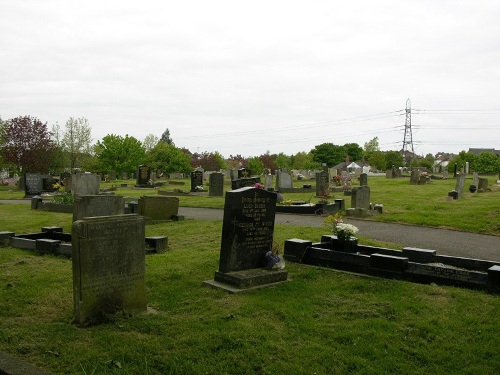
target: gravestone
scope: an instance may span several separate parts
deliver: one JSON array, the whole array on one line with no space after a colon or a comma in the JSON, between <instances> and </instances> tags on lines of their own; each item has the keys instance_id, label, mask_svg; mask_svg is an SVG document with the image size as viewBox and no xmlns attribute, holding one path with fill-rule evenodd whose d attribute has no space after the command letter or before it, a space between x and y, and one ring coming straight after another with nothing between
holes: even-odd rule
<instances>
[{"instance_id":1,"label":"gravestone","mask_svg":"<svg viewBox=\"0 0 500 375\"><path fill-rule=\"evenodd\" d=\"M328 172L323 171L321 172L316 173L316 196L321 197L327 197L329 194Z\"/></svg>"},{"instance_id":2,"label":"gravestone","mask_svg":"<svg viewBox=\"0 0 500 375\"><path fill-rule=\"evenodd\" d=\"M478 178L478 191L485 192L483 191L487 191L488 187L488 179L486 178Z\"/></svg>"},{"instance_id":3,"label":"gravestone","mask_svg":"<svg viewBox=\"0 0 500 375\"><path fill-rule=\"evenodd\" d=\"M367 173L361 173L360 177L359 175L360 186L363 186L368 185L368 177Z\"/></svg>"},{"instance_id":4,"label":"gravestone","mask_svg":"<svg viewBox=\"0 0 500 375\"><path fill-rule=\"evenodd\" d=\"M219 272L229 272L264 267L266 263L265 254L272 249L276 206L277 194L261 189L249 187L239 189L227 192L225 201L222 234L221 249L219 267Z\"/></svg>"},{"instance_id":5,"label":"gravestone","mask_svg":"<svg viewBox=\"0 0 500 375\"><path fill-rule=\"evenodd\" d=\"M265 174L265 178L264 185L265 189L268 190L273 188L273 176L271 174L267 174L266 176Z\"/></svg>"},{"instance_id":6,"label":"gravestone","mask_svg":"<svg viewBox=\"0 0 500 375\"><path fill-rule=\"evenodd\" d=\"M350 175L347 171L342 171L341 174L341 180L344 193L350 193L352 189L352 183Z\"/></svg>"},{"instance_id":7,"label":"gravestone","mask_svg":"<svg viewBox=\"0 0 500 375\"><path fill-rule=\"evenodd\" d=\"M351 208L362 209L370 210L370 187L366 185L365 186L355 187L352 189L351 202Z\"/></svg>"},{"instance_id":8,"label":"gravestone","mask_svg":"<svg viewBox=\"0 0 500 375\"><path fill-rule=\"evenodd\" d=\"M224 176L222 173L214 172L216 173L211 173L209 177L209 196L213 197L218 196L223 196L224 194Z\"/></svg>"},{"instance_id":9,"label":"gravestone","mask_svg":"<svg viewBox=\"0 0 500 375\"><path fill-rule=\"evenodd\" d=\"M474 172L473 175L473 185L475 185L477 187L479 183L479 177L478 172Z\"/></svg>"},{"instance_id":10,"label":"gravestone","mask_svg":"<svg viewBox=\"0 0 500 375\"><path fill-rule=\"evenodd\" d=\"M146 165L139 165L137 169L137 173L136 186L139 187L147 187L149 186L149 182L151 178L151 172L150 168Z\"/></svg>"},{"instance_id":11,"label":"gravestone","mask_svg":"<svg viewBox=\"0 0 500 375\"><path fill-rule=\"evenodd\" d=\"M72 175L71 182L71 190L74 195L98 195L100 188L100 175L93 173L78 173Z\"/></svg>"},{"instance_id":12,"label":"gravestone","mask_svg":"<svg viewBox=\"0 0 500 375\"><path fill-rule=\"evenodd\" d=\"M178 216L179 202L179 197L165 196L162 195L158 196L151 195L149 196L143 196L139 198L137 208L137 213L151 220L171 220Z\"/></svg>"},{"instance_id":13,"label":"gravestone","mask_svg":"<svg viewBox=\"0 0 500 375\"><path fill-rule=\"evenodd\" d=\"M29 197L42 194L43 189L43 176L37 173L25 173L24 177L25 197Z\"/></svg>"},{"instance_id":14,"label":"gravestone","mask_svg":"<svg viewBox=\"0 0 500 375\"><path fill-rule=\"evenodd\" d=\"M109 195L80 195L75 197L73 207L73 222L88 217L110 216L115 215L120 215L124 213L125 203L123 196Z\"/></svg>"},{"instance_id":15,"label":"gravestone","mask_svg":"<svg viewBox=\"0 0 500 375\"><path fill-rule=\"evenodd\" d=\"M448 170L444 169L442 175L443 173L443 179L448 179L448 174L449 176Z\"/></svg>"},{"instance_id":16,"label":"gravestone","mask_svg":"<svg viewBox=\"0 0 500 375\"><path fill-rule=\"evenodd\" d=\"M72 261L75 320L76 324L96 324L106 321L106 317L117 312L133 313L147 311L145 283L145 226L143 217L136 215L119 215L112 216L88 218L74 222L72 228Z\"/></svg>"},{"instance_id":17,"label":"gravestone","mask_svg":"<svg viewBox=\"0 0 500 375\"><path fill-rule=\"evenodd\" d=\"M465 179L466 175L464 173L460 173L457 177L456 185L455 190L458 193L458 197L461 197L463 194L464 187L465 183Z\"/></svg>"},{"instance_id":18,"label":"gravestone","mask_svg":"<svg viewBox=\"0 0 500 375\"><path fill-rule=\"evenodd\" d=\"M191 172L191 192L194 192L199 191L198 187L203 187L203 171L199 170L196 170Z\"/></svg>"},{"instance_id":19,"label":"gravestone","mask_svg":"<svg viewBox=\"0 0 500 375\"><path fill-rule=\"evenodd\" d=\"M287 172L284 172L279 170L277 171L276 172L276 188L279 192L280 189L292 189L293 187L293 182L292 175Z\"/></svg>"},{"instance_id":20,"label":"gravestone","mask_svg":"<svg viewBox=\"0 0 500 375\"><path fill-rule=\"evenodd\" d=\"M419 184L420 176L420 171L417 169L413 169L411 172L410 180L410 184L413 185L417 185Z\"/></svg>"}]
</instances>

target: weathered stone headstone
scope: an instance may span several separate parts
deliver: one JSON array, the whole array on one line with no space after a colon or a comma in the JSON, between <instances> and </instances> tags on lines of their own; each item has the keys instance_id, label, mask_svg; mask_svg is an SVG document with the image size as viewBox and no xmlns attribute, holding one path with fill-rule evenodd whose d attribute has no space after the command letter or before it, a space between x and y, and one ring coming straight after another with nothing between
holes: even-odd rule
<instances>
[{"instance_id":1,"label":"weathered stone headstone","mask_svg":"<svg viewBox=\"0 0 500 375\"><path fill-rule=\"evenodd\" d=\"M444 169L446 170L443 170L442 175L443 173L443 179L448 179L448 174L449 176L448 170Z\"/></svg>"},{"instance_id":2,"label":"weathered stone headstone","mask_svg":"<svg viewBox=\"0 0 500 375\"><path fill-rule=\"evenodd\" d=\"M359 177L360 185L361 186L369 185L368 184L368 177L367 173L361 173Z\"/></svg>"},{"instance_id":3,"label":"weathered stone headstone","mask_svg":"<svg viewBox=\"0 0 500 375\"><path fill-rule=\"evenodd\" d=\"M203 187L203 171L199 170L196 170L191 172L191 192L195 192L198 191L198 187Z\"/></svg>"},{"instance_id":4,"label":"weathered stone headstone","mask_svg":"<svg viewBox=\"0 0 500 375\"><path fill-rule=\"evenodd\" d=\"M479 176L478 172L474 172L473 175L473 185L475 185L477 187L479 183Z\"/></svg>"},{"instance_id":5,"label":"weathered stone headstone","mask_svg":"<svg viewBox=\"0 0 500 375\"><path fill-rule=\"evenodd\" d=\"M177 197L158 195L160 196L152 196L143 196L139 198L137 208L137 213L151 220L171 220L175 218L178 214L179 202L179 198Z\"/></svg>"},{"instance_id":6,"label":"weathered stone headstone","mask_svg":"<svg viewBox=\"0 0 500 375\"><path fill-rule=\"evenodd\" d=\"M456 185L455 190L458 193L458 197L461 197L463 194L464 187L465 183L465 179L466 175L464 173L460 173L457 177Z\"/></svg>"},{"instance_id":7,"label":"weathered stone headstone","mask_svg":"<svg viewBox=\"0 0 500 375\"><path fill-rule=\"evenodd\" d=\"M99 175L94 173L78 173L72 175L71 182L71 190L74 195L98 195L100 188L100 182L101 180Z\"/></svg>"},{"instance_id":8,"label":"weathered stone headstone","mask_svg":"<svg viewBox=\"0 0 500 375\"><path fill-rule=\"evenodd\" d=\"M151 172L150 168L146 165L139 165L137 169L137 173L136 186L141 187L145 187L149 186L149 182L151 178Z\"/></svg>"},{"instance_id":9,"label":"weathered stone headstone","mask_svg":"<svg viewBox=\"0 0 500 375\"><path fill-rule=\"evenodd\" d=\"M321 197L327 197L329 194L328 172L323 171L321 172L316 173L316 196Z\"/></svg>"},{"instance_id":10,"label":"weathered stone headstone","mask_svg":"<svg viewBox=\"0 0 500 375\"><path fill-rule=\"evenodd\" d=\"M209 196L213 197L218 196L223 196L224 194L224 176L222 173L214 172L216 173L211 173L209 177Z\"/></svg>"},{"instance_id":11,"label":"weathered stone headstone","mask_svg":"<svg viewBox=\"0 0 500 375\"><path fill-rule=\"evenodd\" d=\"M28 197L32 196L39 195L42 193L43 187L43 176L37 173L26 173L24 176L25 196Z\"/></svg>"},{"instance_id":12,"label":"weathered stone headstone","mask_svg":"<svg viewBox=\"0 0 500 375\"><path fill-rule=\"evenodd\" d=\"M418 169L414 169L411 171L410 180L410 184L413 185L418 185L419 183L420 176L420 172Z\"/></svg>"},{"instance_id":13,"label":"weathered stone headstone","mask_svg":"<svg viewBox=\"0 0 500 375\"><path fill-rule=\"evenodd\" d=\"M75 322L79 324L97 324L106 320L106 316L122 311L130 313L147 311L145 283L145 226L143 217L136 215L120 215L113 216L88 218L74 222L72 228L72 255L73 289L75 316Z\"/></svg>"},{"instance_id":14,"label":"weathered stone headstone","mask_svg":"<svg viewBox=\"0 0 500 375\"><path fill-rule=\"evenodd\" d=\"M488 179L486 178L478 178L478 191L484 192L485 191L488 189Z\"/></svg>"},{"instance_id":15,"label":"weathered stone headstone","mask_svg":"<svg viewBox=\"0 0 500 375\"><path fill-rule=\"evenodd\" d=\"M271 174L268 174L266 175L265 176L264 186L267 191L268 190L272 188L273 188L273 176Z\"/></svg>"},{"instance_id":16,"label":"weathered stone headstone","mask_svg":"<svg viewBox=\"0 0 500 375\"><path fill-rule=\"evenodd\" d=\"M366 185L365 186L355 187L352 189L351 202L351 208L364 209L369 210L370 208L370 187Z\"/></svg>"},{"instance_id":17,"label":"weathered stone headstone","mask_svg":"<svg viewBox=\"0 0 500 375\"><path fill-rule=\"evenodd\" d=\"M124 213L125 204L123 196L109 195L80 195L75 197L73 207L73 222L88 217L94 217L105 216L120 215Z\"/></svg>"},{"instance_id":18,"label":"weathered stone headstone","mask_svg":"<svg viewBox=\"0 0 500 375\"><path fill-rule=\"evenodd\" d=\"M276 206L277 194L261 189L247 187L227 192L225 201L219 269L220 272L229 272L264 267L266 263L265 254L272 249Z\"/></svg>"},{"instance_id":19,"label":"weathered stone headstone","mask_svg":"<svg viewBox=\"0 0 500 375\"><path fill-rule=\"evenodd\" d=\"M279 171L280 170L276 171L276 188L279 192L280 189L292 189L293 187L293 182L292 175L287 172Z\"/></svg>"}]
</instances>

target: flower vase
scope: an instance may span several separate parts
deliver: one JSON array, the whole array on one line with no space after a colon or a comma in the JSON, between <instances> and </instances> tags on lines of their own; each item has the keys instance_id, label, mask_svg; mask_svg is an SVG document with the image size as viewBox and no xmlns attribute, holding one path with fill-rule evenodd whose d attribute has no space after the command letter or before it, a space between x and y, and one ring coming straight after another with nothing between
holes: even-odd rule
<instances>
[{"instance_id":1,"label":"flower vase","mask_svg":"<svg viewBox=\"0 0 500 375\"><path fill-rule=\"evenodd\" d=\"M353 253L357 252L358 239L354 237L347 238L347 239L343 238L339 238L336 236L332 236L331 241L331 249L336 251L340 251L344 252Z\"/></svg>"}]
</instances>

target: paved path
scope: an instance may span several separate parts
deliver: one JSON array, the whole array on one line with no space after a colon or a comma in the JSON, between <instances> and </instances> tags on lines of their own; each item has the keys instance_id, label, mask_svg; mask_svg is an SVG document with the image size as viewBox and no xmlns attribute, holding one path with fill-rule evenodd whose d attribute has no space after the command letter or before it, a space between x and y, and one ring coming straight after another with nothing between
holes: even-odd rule
<instances>
[{"instance_id":1,"label":"paved path","mask_svg":"<svg viewBox=\"0 0 500 375\"><path fill-rule=\"evenodd\" d=\"M355 225L360 229L360 234L373 239L399 244L405 247L415 247L436 250L439 255L445 255L490 260L500 262L500 236L486 235L411 225L387 223L365 220L348 219L344 220ZM276 224L301 226L322 227L324 217L313 215L300 215L276 213ZM223 220L223 210L219 209L184 207L179 207L179 214L189 218L205 220ZM0 200L0 214L2 203L29 204L31 200ZM302 238L313 241L320 241L316 238Z\"/></svg>"},{"instance_id":2,"label":"paved path","mask_svg":"<svg viewBox=\"0 0 500 375\"><path fill-rule=\"evenodd\" d=\"M374 239L399 244L405 247L415 247L436 250L439 255L445 255L490 260L500 262L500 236L486 235L411 225L388 223L365 220L358 220L347 218L345 222L351 223L358 227L362 235ZM276 213L276 224L317 227L322 227L324 217L313 215L300 215ZM223 220L223 209L180 207L179 214L189 218L212 220ZM302 238L307 240L320 241L315 238Z\"/></svg>"}]
</instances>

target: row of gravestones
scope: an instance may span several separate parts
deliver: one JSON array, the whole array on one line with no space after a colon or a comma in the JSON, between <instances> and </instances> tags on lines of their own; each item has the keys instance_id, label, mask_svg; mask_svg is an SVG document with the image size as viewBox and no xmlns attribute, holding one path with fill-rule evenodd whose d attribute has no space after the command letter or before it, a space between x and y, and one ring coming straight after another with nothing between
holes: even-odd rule
<instances>
[{"instance_id":1,"label":"row of gravestones","mask_svg":"<svg viewBox=\"0 0 500 375\"><path fill-rule=\"evenodd\" d=\"M460 198L463 194L465 187L466 173L461 173L457 175L457 179L456 183L455 190L450 191L448 194L449 199L456 199ZM473 184L469 186L469 190L473 193L478 192L484 192L488 190L488 178L479 178L478 174L476 171L473 175Z\"/></svg>"},{"instance_id":2,"label":"row of gravestones","mask_svg":"<svg viewBox=\"0 0 500 375\"><path fill-rule=\"evenodd\" d=\"M23 180L25 193L25 197L30 197L42 194L44 192L53 192L57 191L55 184L58 183L65 186L65 190L74 194L87 195L98 194L100 187L100 176L96 174L92 173L63 174L59 178L59 180L55 179L51 176L34 173L26 173Z\"/></svg>"}]
</instances>

